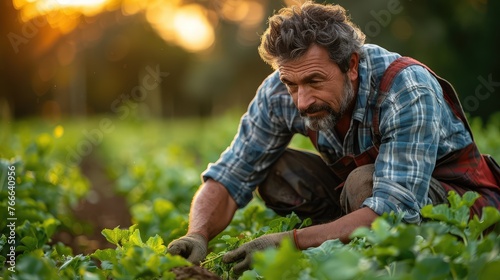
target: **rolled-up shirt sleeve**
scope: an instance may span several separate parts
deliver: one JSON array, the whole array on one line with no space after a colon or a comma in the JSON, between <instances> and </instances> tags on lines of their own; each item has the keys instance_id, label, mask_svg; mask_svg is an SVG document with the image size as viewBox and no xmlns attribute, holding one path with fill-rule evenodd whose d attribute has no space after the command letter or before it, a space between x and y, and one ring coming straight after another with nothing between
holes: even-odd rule
<instances>
[{"instance_id":1,"label":"rolled-up shirt sleeve","mask_svg":"<svg viewBox=\"0 0 500 280\"><path fill-rule=\"evenodd\" d=\"M259 87L256 95L250 104L246 113L242 116L237 133L231 144L221 155L217 162L209 165L202 175L204 182L210 177L224 185L239 207L245 206L252 198L252 193L255 189L266 177L268 168L285 150L293 135L293 119L297 119L297 113L292 101L284 86L279 79L278 72L273 72Z\"/></svg>"},{"instance_id":2,"label":"rolled-up shirt sleeve","mask_svg":"<svg viewBox=\"0 0 500 280\"><path fill-rule=\"evenodd\" d=\"M404 213L404 221L411 223L417 223L421 221L420 210L423 206L430 203L428 196L430 179L436 163L439 140L439 131L442 106L442 98L437 98L441 94L439 84L429 73L419 66L413 66L402 71L395 80L391 90L395 94L389 94L381 107L380 124L379 128L382 136L379 154L375 162L375 167L373 187L373 196L364 201L364 205L370 208L380 215L386 212Z\"/></svg>"}]
</instances>

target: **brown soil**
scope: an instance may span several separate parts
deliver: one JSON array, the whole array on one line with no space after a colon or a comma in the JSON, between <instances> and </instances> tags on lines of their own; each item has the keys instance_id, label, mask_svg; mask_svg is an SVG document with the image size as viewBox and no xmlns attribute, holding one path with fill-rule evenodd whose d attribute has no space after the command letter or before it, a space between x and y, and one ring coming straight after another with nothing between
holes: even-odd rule
<instances>
[{"instance_id":1,"label":"brown soil","mask_svg":"<svg viewBox=\"0 0 500 280\"><path fill-rule=\"evenodd\" d=\"M131 225L131 217L127 203L124 197L118 195L113 191L114 183L105 172L104 167L96 156L92 154L82 159L80 165L83 175L89 179L91 187L90 195L84 199L73 209L73 213L76 219L90 226L92 232L86 232L81 235L76 235L66 232L58 232L54 238L54 241L60 241L72 248L74 254L88 254L92 253L97 249L114 248L114 245L109 243L100 232L106 228L111 229L116 227L127 228Z\"/></svg>"},{"instance_id":2,"label":"brown soil","mask_svg":"<svg viewBox=\"0 0 500 280\"><path fill-rule=\"evenodd\" d=\"M199 266L191 266L189 267L177 267L172 269L172 270L176 275L176 279L179 280L220 280L221 278L215 274Z\"/></svg>"},{"instance_id":3,"label":"brown soil","mask_svg":"<svg viewBox=\"0 0 500 280\"><path fill-rule=\"evenodd\" d=\"M57 232L53 238L54 242L61 242L72 248L74 254L92 254L96 249L112 248L116 247L107 241L101 233L102 230L106 228L111 229L116 227L125 228L131 226L131 217L127 203L124 197L118 195L113 191L114 183L106 173L103 166L96 156L91 155L83 159L80 165L83 175L89 179L91 187L91 195L84 199L72 210L76 220L90 226L92 232L87 232L81 235L77 235L62 231ZM176 280L220 280L220 277L204 268L197 266L192 266L188 267L177 267L172 269L172 272L176 274Z\"/></svg>"}]
</instances>

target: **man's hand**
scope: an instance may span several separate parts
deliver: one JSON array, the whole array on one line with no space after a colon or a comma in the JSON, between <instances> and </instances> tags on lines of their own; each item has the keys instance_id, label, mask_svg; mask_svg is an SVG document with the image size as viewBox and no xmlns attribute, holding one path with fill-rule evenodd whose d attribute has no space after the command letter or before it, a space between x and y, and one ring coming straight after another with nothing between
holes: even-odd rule
<instances>
[{"instance_id":1,"label":"man's hand","mask_svg":"<svg viewBox=\"0 0 500 280\"><path fill-rule=\"evenodd\" d=\"M287 231L289 232L275 233L262 236L242 245L236 249L229 252L224 255L222 259L223 262L228 263L239 261L233 268L234 274L240 275L246 270L250 269L251 262L252 258L252 253L255 251L262 250L271 247L276 247L281 243L282 239L288 236L293 240L293 231Z\"/></svg>"},{"instance_id":2,"label":"man's hand","mask_svg":"<svg viewBox=\"0 0 500 280\"><path fill-rule=\"evenodd\" d=\"M179 255L185 258L194 264L199 265L200 262L206 258L207 252L208 242L205 236L201 234L197 233L192 233L184 236L178 239L172 241L168 246L167 252L173 255Z\"/></svg>"}]
</instances>

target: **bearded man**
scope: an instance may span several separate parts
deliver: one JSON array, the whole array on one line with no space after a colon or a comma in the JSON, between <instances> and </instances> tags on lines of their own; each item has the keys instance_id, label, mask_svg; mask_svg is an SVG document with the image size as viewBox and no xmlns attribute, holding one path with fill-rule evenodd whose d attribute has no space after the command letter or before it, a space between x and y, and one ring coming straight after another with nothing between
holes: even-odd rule
<instances>
[{"instance_id":1,"label":"bearded man","mask_svg":"<svg viewBox=\"0 0 500 280\"><path fill-rule=\"evenodd\" d=\"M350 234L358 227L369 227L378 216L389 212L402 213L404 222L421 223L420 209L425 205L446 203L447 193L453 190L460 194L472 189L481 195L470 212L479 215L483 206L500 206L500 191L490 162L478 152L458 98L450 85L424 66L416 61L372 44L364 44L365 36L349 18L342 6L307 2L302 5L283 9L269 19L269 27L263 35L259 49L260 56L276 70L263 81L243 118L233 142L202 175L204 182L196 194L191 207L188 234L169 244L168 253L181 255L198 264L207 255L207 243L229 225L236 210L245 206L253 197L255 189L268 206L282 216L294 212L302 218L310 217L314 224L308 227L283 233L264 235L224 255L223 262L235 262L234 271L239 274L251 266L251 252L279 244L284 237L291 237L299 250L317 246L329 239L338 239L348 243ZM288 145L295 134L308 135L315 146L319 154L289 149Z\"/></svg>"}]
</instances>

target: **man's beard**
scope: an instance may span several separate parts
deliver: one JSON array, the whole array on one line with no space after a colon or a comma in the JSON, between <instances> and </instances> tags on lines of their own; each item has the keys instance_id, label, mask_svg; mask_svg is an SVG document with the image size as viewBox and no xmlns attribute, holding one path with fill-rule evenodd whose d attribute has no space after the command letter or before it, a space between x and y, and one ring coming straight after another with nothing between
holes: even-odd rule
<instances>
[{"instance_id":1,"label":"man's beard","mask_svg":"<svg viewBox=\"0 0 500 280\"><path fill-rule=\"evenodd\" d=\"M354 93L352 85L348 78L347 74L345 74L343 94L342 95L340 107L338 111L335 111L330 107L326 105L312 105L306 110L300 112L301 116L304 118L306 126L311 129L316 131L320 130L324 131L333 128L344 115L348 109L350 104L354 97ZM316 113L314 112L326 111L329 113L325 116L321 117L310 117L306 114Z\"/></svg>"}]
</instances>

